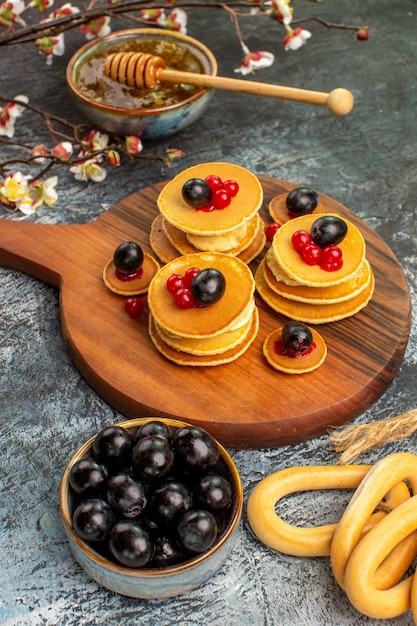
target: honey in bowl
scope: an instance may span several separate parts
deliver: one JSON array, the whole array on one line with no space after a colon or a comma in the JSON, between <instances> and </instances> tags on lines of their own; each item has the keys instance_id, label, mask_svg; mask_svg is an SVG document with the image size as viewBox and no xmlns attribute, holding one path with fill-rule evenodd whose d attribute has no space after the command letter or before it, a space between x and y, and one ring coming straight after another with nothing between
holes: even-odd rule
<instances>
[{"instance_id":1,"label":"honey in bowl","mask_svg":"<svg viewBox=\"0 0 417 626\"><path fill-rule=\"evenodd\" d=\"M188 47L179 43L150 38L148 39L131 39L115 42L110 41L87 56L83 63L78 67L77 86L83 95L99 103L116 107L130 109L140 109L144 108L153 109L174 105L188 99L201 90L198 86L182 84L162 84L153 89L128 87L105 76L103 71L105 62L108 55L117 52L141 52L163 57L167 68L188 72L204 74L204 69L201 62Z\"/></svg>"}]
</instances>

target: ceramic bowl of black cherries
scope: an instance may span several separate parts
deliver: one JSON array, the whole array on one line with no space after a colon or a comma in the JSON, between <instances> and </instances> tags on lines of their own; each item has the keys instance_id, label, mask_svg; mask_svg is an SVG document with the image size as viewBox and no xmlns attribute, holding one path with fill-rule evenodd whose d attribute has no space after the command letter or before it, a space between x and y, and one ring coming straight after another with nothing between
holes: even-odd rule
<instances>
[{"instance_id":1,"label":"ceramic bowl of black cherries","mask_svg":"<svg viewBox=\"0 0 417 626\"><path fill-rule=\"evenodd\" d=\"M203 428L173 419L152 417L135 419L106 426L87 441L73 456L63 475L60 492L60 510L66 534L74 557L89 576L101 585L121 595L146 599L172 597L186 592L206 582L225 562L233 547L242 512L243 498L240 476L231 457L221 444Z\"/></svg>"}]
</instances>

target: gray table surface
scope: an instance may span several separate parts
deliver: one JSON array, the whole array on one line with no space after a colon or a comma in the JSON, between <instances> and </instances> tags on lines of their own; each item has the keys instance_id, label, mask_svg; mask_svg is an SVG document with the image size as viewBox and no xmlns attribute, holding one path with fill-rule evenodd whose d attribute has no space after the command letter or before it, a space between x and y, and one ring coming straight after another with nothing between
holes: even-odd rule
<instances>
[{"instance_id":1,"label":"gray table surface","mask_svg":"<svg viewBox=\"0 0 417 626\"><path fill-rule=\"evenodd\" d=\"M413 623L410 612L388 622L368 619L355 610L335 582L328 558L305 559L274 553L253 539L244 514L233 554L218 574L202 587L174 600L141 601L112 594L89 579L72 558L61 524L58 505L59 484L64 467L79 445L104 425L123 419L89 387L72 363L61 334L58 291L15 270L0 267L0 546L0 622L5 625L32 625L125 624L197 626L209 621L213 625L247 626L312 625L352 626L388 623L403 626ZM417 73L416 0L325 1L321 4L295 3L299 14L317 13L332 21L371 26L371 41L355 43L353 33L333 31L312 23L313 39L300 51L283 53L280 42L282 34L270 25L260 28L256 20L244 19L243 35L250 48L276 51L275 66L257 73L254 79L326 91L341 85L353 91L357 103L351 115L338 119L320 107L218 92L203 119L173 138L158 141L146 150L162 153L173 145L186 153L167 170L158 162L139 161L111 171L102 184L76 182L70 173L59 171L59 200L52 208L42 207L32 219L40 223L88 223L120 199L152 183L170 178L182 169L202 161L227 160L247 167L258 174L307 184L339 201L372 226L391 248L400 261L409 284L413 305L416 301L417 267L415 213L417 209ZM61 116L76 119L65 91L65 66L71 54L85 41L77 32L66 35L67 51L48 68L30 45L2 48L0 55L1 96L29 95L31 104ZM260 478L287 466L337 463L338 459L326 435L304 443L274 449L231 452L243 479L245 499ZM417 406L417 363L415 321L400 372L384 395L355 421L359 423L390 417ZM189 34L203 40L218 57L221 74L233 76L242 54L227 15L202 11L190 21ZM336 521L345 506L341 500L320 493L316 498L295 498L288 505L289 519L298 524ZM19 124L19 141L31 143L49 140L43 125L36 117L26 114L24 124ZM373 463L392 451L417 451L415 436L364 454L360 462ZM1 158L15 153L13 148L0 146Z\"/></svg>"}]
</instances>

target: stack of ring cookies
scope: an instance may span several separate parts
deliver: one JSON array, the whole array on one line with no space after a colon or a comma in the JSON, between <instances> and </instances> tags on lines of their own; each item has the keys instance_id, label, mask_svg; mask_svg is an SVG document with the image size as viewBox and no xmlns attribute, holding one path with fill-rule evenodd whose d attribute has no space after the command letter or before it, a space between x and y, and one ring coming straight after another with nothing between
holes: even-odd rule
<instances>
[{"instance_id":1,"label":"stack of ring cookies","mask_svg":"<svg viewBox=\"0 0 417 626\"><path fill-rule=\"evenodd\" d=\"M389 455L372 466L366 465L312 466L288 468L277 472L265 478L254 488L248 500L247 513L250 526L257 538L272 549L296 556L330 556L334 576L354 607L368 617L379 619L392 619L411 609L414 620L417 625L417 583L415 574L407 573L417 555L417 494L417 455L402 452ZM276 514L276 505L284 496L297 492L323 489L356 489L338 523L306 528L297 527L286 522Z\"/></svg>"}]
</instances>

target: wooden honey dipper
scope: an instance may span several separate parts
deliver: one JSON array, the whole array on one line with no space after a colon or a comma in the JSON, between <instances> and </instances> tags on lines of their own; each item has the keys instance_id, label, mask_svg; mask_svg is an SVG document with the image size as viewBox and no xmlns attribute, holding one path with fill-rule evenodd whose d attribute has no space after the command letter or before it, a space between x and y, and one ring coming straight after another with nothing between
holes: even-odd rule
<instances>
[{"instance_id":1,"label":"wooden honey dipper","mask_svg":"<svg viewBox=\"0 0 417 626\"><path fill-rule=\"evenodd\" d=\"M348 114L352 110L354 103L354 97L347 89L337 88L328 93L271 84L241 80L213 75L184 72L167 68L164 60L158 56L140 52L119 52L108 55L104 67L104 75L115 81L133 88L152 88L164 82L189 84L205 88L212 88L264 96L326 106L331 113L339 116Z\"/></svg>"}]
</instances>

